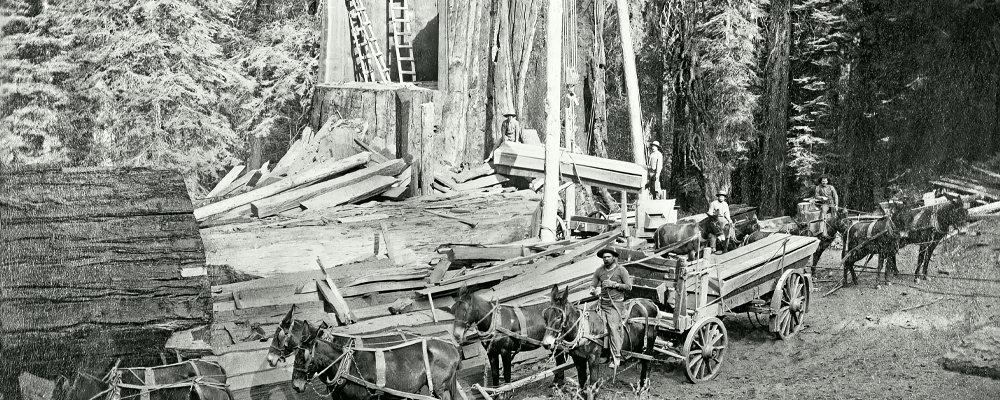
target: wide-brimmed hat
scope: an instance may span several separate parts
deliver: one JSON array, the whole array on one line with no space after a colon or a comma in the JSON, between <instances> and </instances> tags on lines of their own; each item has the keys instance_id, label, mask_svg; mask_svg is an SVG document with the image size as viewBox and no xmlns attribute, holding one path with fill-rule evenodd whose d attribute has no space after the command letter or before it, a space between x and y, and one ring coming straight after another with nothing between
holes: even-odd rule
<instances>
[{"instance_id":1,"label":"wide-brimmed hat","mask_svg":"<svg viewBox=\"0 0 1000 400\"><path fill-rule=\"evenodd\" d=\"M719 190L716 194L716 196L723 196L728 197L728 196L727 192L723 190Z\"/></svg>"},{"instance_id":2,"label":"wide-brimmed hat","mask_svg":"<svg viewBox=\"0 0 1000 400\"><path fill-rule=\"evenodd\" d=\"M620 255L614 250L609 248L605 248L598 251L597 254L598 257L603 257L604 254L611 254L617 258Z\"/></svg>"},{"instance_id":3,"label":"wide-brimmed hat","mask_svg":"<svg viewBox=\"0 0 1000 400\"><path fill-rule=\"evenodd\" d=\"M653 141L652 140L651 145L657 147L661 147L659 142L657 141Z\"/></svg>"}]
</instances>

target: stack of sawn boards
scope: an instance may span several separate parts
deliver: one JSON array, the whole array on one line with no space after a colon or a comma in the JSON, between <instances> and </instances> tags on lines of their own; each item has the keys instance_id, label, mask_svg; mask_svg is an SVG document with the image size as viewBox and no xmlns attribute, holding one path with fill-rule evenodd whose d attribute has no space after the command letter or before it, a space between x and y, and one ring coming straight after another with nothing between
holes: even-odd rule
<instances>
[{"instance_id":1,"label":"stack of sawn boards","mask_svg":"<svg viewBox=\"0 0 1000 400\"><path fill-rule=\"evenodd\" d=\"M621 232L610 232L591 238L530 246L541 252L498 262L492 267L466 269L463 275L455 275L456 270L446 271L447 284L433 284L420 280L422 290L381 293L381 285L392 285L395 281L383 280L396 276L430 276L435 267L385 268L391 265L373 266L371 275L337 280L336 284L352 307L357 323L333 328L336 333L365 336L400 330L420 335L450 338L453 318L449 311L453 303L452 294L465 283L483 298L506 303L526 304L548 301L548 291L553 284L570 288L573 301L587 298L590 276L601 262L595 255L596 251L612 243ZM255 280L213 287L215 322L210 336L187 331L176 334L167 347L181 352L219 361L227 371L230 386L236 399L258 399L293 395L289 385L292 369L290 362L271 369L265 361L270 342L242 341L250 325L258 324L269 337L294 303L296 318L335 325L337 320L320 296L310 290L310 279L323 279L322 272L316 271L295 276L283 276L280 281ZM464 345L463 376L482 374L485 358L480 344ZM522 360L544 359L546 355L531 353L522 356ZM191 350L202 345L201 354ZM390 304L390 296L400 298ZM451 264L442 260L445 270ZM372 302L382 304L365 307Z\"/></svg>"}]
</instances>

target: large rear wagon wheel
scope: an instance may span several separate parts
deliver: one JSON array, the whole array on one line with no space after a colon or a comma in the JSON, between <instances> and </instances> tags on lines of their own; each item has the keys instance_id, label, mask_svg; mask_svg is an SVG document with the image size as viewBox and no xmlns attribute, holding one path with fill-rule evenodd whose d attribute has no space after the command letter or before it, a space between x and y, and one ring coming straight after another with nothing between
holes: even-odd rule
<instances>
[{"instance_id":1,"label":"large rear wagon wheel","mask_svg":"<svg viewBox=\"0 0 1000 400\"><path fill-rule=\"evenodd\" d=\"M728 334L724 325L718 318L714 317L701 321L689 331L682 351L685 358L685 372L689 382L698 383L709 381L717 377L722 365L728 344Z\"/></svg>"},{"instance_id":2,"label":"large rear wagon wheel","mask_svg":"<svg viewBox=\"0 0 1000 400\"><path fill-rule=\"evenodd\" d=\"M803 326L805 314L808 309L810 298L810 292L804 277L796 272L788 275L780 289L774 291L774 296L780 296L780 302L772 302L776 307L777 313L770 316L771 327L777 338L785 340L795 335Z\"/></svg>"}]
</instances>

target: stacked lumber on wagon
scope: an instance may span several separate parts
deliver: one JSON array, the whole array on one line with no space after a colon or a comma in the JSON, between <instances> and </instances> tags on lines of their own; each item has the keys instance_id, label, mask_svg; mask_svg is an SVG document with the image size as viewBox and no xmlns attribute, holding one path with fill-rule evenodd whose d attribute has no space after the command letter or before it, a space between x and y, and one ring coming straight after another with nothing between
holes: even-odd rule
<instances>
[{"instance_id":1,"label":"stacked lumber on wagon","mask_svg":"<svg viewBox=\"0 0 1000 400\"><path fill-rule=\"evenodd\" d=\"M408 165L402 160L392 159L360 140L368 126L361 121L330 120L314 135L307 129L304 135L293 143L279 162L268 172L266 167L239 175L243 168L239 166L230 171L209 194L206 200L219 200L199 207L194 211L198 221L221 220L228 218L266 218L284 213L305 210L319 210L363 201L391 190L395 192L391 197L400 198L403 194L399 187L405 187ZM235 191L247 187L253 187L249 190Z\"/></svg>"}]
</instances>

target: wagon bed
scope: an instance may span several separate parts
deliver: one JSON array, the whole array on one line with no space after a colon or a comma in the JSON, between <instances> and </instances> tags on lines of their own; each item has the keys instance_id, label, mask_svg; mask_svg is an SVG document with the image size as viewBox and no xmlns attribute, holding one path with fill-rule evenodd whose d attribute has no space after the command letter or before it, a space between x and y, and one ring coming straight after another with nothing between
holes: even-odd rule
<instances>
[{"instance_id":1,"label":"wagon bed","mask_svg":"<svg viewBox=\"0 0 1000 400\"><path fill-rule=\"evenodd\" d=\"M725 351L728 336L720 318L731 313L748 311L768 316L770 331L782 339L794 335L802 325L802 318L808 310L809 294L812 285L809 270L811 259L819 244L816 238L776 233L756 242L721 255L709 255L702 259L690 262L673 257L657 257L641 251L618 249L622 264L633 277L633 288L628 297L649 299L656 302L661 311L659 317L649 321L658 327L661 345L658 351L663 354L685 359L687 378L695 383L710 380L717 376Z\"/></svg>"}]
</instances>

